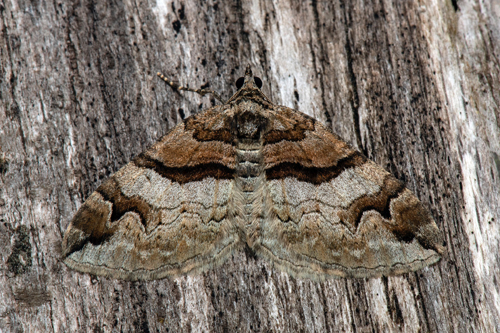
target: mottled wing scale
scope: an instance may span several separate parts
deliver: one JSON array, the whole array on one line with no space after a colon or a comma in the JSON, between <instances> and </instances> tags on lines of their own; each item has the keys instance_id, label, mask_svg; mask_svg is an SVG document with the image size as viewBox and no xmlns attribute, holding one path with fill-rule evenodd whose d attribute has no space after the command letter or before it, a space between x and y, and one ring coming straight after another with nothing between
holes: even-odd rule
<instances>
[{"instance_id":1,"label":"mottled wing scale","mask_svg":"<svg viewBox=\"0 0 500 333\"><path fill-rule=\"evenodd\" d=\"M400 181L355 150L312 118L289 108L272 104L255 83L248 67L243 85L227 103L188 118L150 148L105 181L82 205L70 224L63 240L63 259L69 267L85 272L130 280L146 280L202 271L224 261L237 247L245 246L295 276L319 279L332 276L355 277L372 277L410 272L437 262L445 250L438 228L429 213L417 199Z\"/></svg>"},{"instance_id":2,"label":"mottled wing scale","mask_svg":"<svg viewBox=\"0 0 500 333\"><path fill-rule=\"evenodd\" d=\"M319 278L333 275L349 277L368 277L399 274L416 270L440 260L440 253L444 251L438 228L432 218L415 196L390 174L351 148L343 141L322 126L306 116L285 107L277 107L270 123L276 123L273 127L283 129L282 133L276 130L264 149L264 161L268 184L266 217L262 219L259 241L254 246L261 255L268 258L278 266L298 276ZM309 128L300 129L281 124L289 124L293 119L296 124L312 123Z\"/></svg>"},{"instance_id":3,"label":"mottled wing scale","mask_svg":"<svg viewBox=\"0 0 500 333\"><path fill-rule=\"evenodd\" d=\"M229 136L222 130L224 123L221 107L215 107L178 125L152 147L110 177L88 198L76 214L66 232L63 242L65 262L69 267L85 272L130 280L156 279L199 270L210 266L224 259L240 241L240 229L233 222L233 216L238 209L233 203L234 177L234 148L223 140Z\"/></svg>"}]
</instances>

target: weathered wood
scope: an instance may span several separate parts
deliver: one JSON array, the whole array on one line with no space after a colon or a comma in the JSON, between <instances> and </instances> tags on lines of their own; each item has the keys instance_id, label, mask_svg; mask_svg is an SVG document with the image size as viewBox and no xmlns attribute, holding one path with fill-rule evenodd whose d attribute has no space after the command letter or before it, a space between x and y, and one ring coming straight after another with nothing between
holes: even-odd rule
<instances>
[{"instance_id":1,"label":"weathered wood","mask_svg":"<svg viewBox=\"0 0 500 333\"><path fill-rule=\"evenodd\" d=\"M500 74L500 8L496 1L352 1L213 2L155 1L95 2L85 0L68 2L0 1L0 203L0 331L102 331L267 331L286 332L307 331L330 332L407 331L411 332L500 331L500 259ZM402 180L429 206L447 242L448 256L435 266L399 277L365 280L338 279L320 283L291 278L248 253L236 253L231 261L205 274L143 283L132 283L93 277L70 270L60 262L62 235L73 214L98 183L155 141L182 118L206 108L216 101L191 94L175 92L154 76L157 70L192 86L207 84L227 98L235 91L234 83L249 62L264 82L264 90L274 102L294 107L329 124L333 130Z\"/></svg>"}]
</instances>

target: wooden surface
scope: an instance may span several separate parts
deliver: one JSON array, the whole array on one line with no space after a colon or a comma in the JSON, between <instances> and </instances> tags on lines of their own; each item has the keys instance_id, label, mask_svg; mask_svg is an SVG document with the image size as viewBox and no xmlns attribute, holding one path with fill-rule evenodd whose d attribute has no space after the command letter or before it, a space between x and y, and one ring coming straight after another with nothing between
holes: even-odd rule
<instances>
[{"instance_id":1,"label":"wooden surface","mask_svg":"<svg viewBox=\"0 0 500 333\"><path fill-rule=\"evenodd\" d=\"M95 2L83 0L54 2L2 1L0 9L0 331L11 332L205 332L260 331L287 332L500 332L500 6L496 0L474 1L287 1L222 2L156 1ZM73 214L100 182L154 142L178 121L216 103L212 98L174 92L155 76L157 70L189 86L209 85L227 99L235 90L234 83L249 63L264 81L263 91L276 103L294 107L324 122L345 139L402 180L430 209L447 243L448 256L433 267L399 277L366 280L340 279L318 282L293 279L249 253L238 252L225 264L204 274L142 283L121 282L70 271L61 261L61 238Z\"/></svg>"}]
</instances>

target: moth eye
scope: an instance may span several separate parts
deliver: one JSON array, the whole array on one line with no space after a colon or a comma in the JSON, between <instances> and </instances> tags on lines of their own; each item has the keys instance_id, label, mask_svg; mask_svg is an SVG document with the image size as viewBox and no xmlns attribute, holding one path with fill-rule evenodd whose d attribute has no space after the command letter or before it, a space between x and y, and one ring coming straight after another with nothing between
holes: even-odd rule
<instances>
[{"instance_id":1,"label":"moth eye","mask_svg":"<svg viewBox=\"0 0 500 333\"><path fill-rule=\"evenodd\" d=\"M240 77L236 82L236 86L238 90L239 89L243 86L244 82L244 77Z\"/></svg>"},{"instance_id":2,"label":"moth eye","mask_svg":"<svg viewBox=\"0 0 500 333\"><path fill-rule=\"evenodd\" d=\"M258 88L260 89L262 86L262 80L258 77L254 77L254 81Z\"/></svg>"}]
</instances>

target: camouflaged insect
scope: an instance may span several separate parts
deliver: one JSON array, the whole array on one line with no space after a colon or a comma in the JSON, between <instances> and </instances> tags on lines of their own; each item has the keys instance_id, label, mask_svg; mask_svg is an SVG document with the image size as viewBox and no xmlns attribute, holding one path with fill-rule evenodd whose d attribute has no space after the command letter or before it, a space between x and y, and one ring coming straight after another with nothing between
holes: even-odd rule
<instances>
[{"instance_id":1,"label":"camouflaged insect","mask_svg":"<svg viewBox=\"0 0 500 333\"><path fill-rule=\"evenodd\" d=\"M374 277L399 274L417 270L438 261L445 249L438 229L430 214L416 197L396 178L354 149L313 118L287 107L275 105L260 91L261 79L254 78L249 66L244 77L238 81L239 89L228 101L184 120L152 146L106 180L82 205L69 225L63 240L64 262L70 267L83 272L129 280L147 280L203 271L227 259L233 251L247 246L258 255L294 276L321 279L332 276L353 277ZM185 90L191 89L177 86L163 77L174 88ZM201 94L212 91L198 90Z\"/></svg>"}]
</instances>

